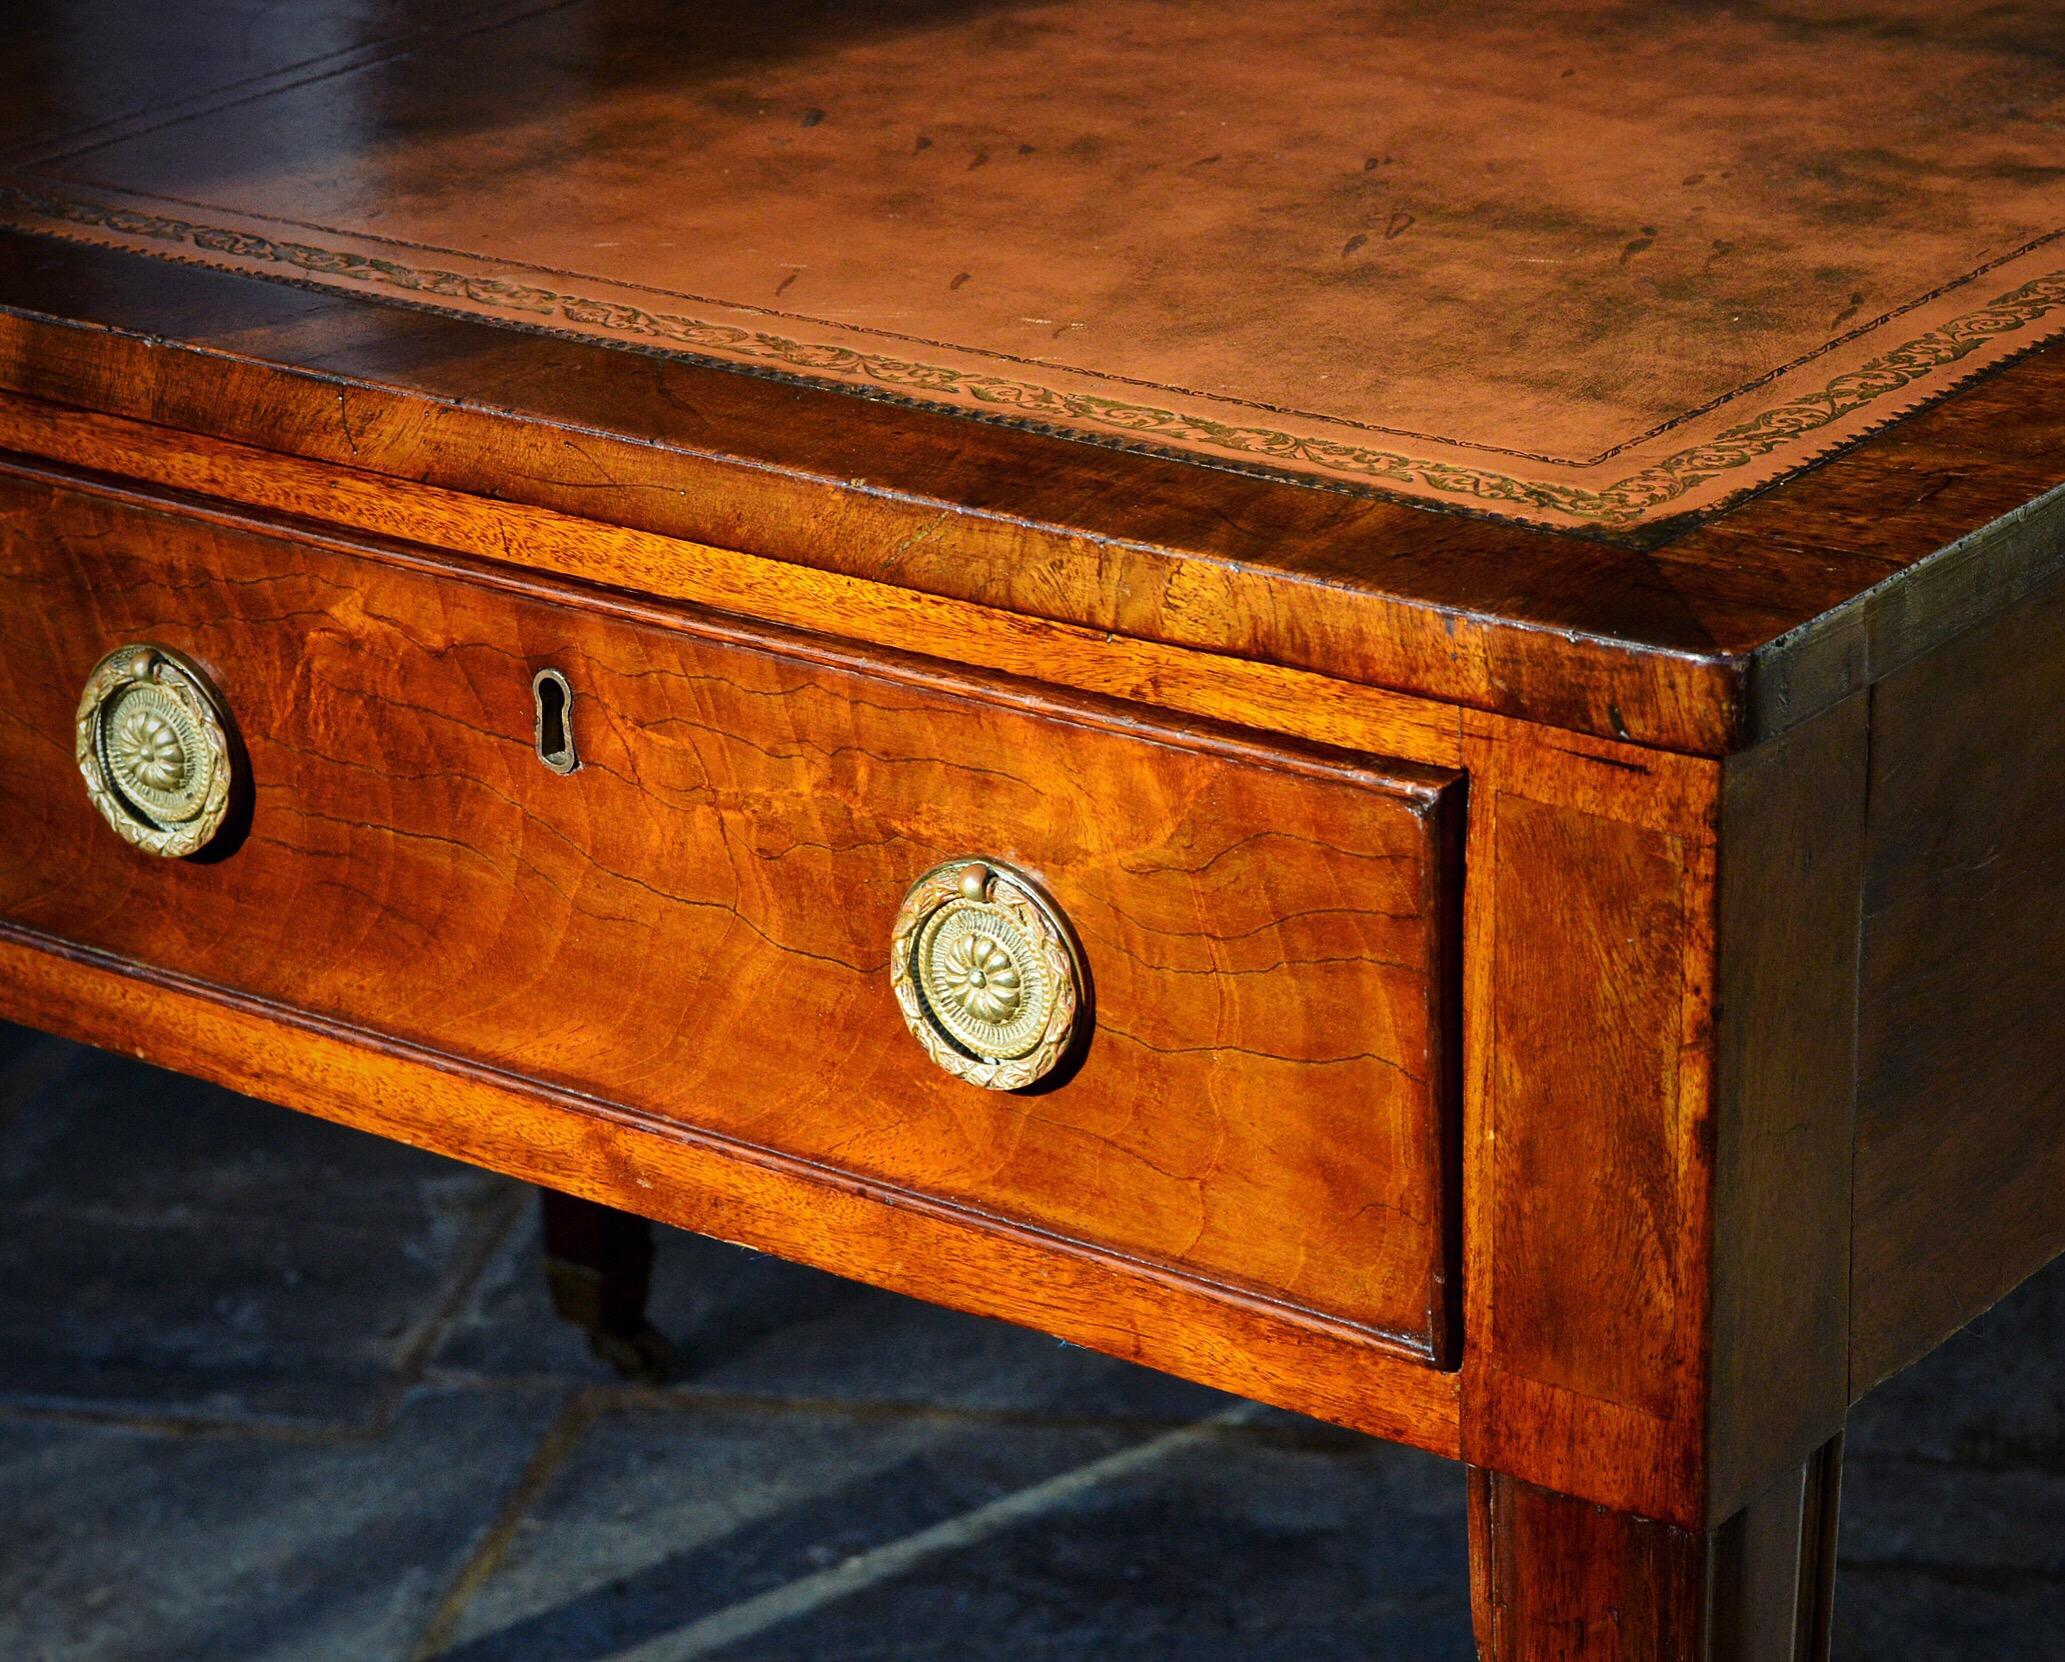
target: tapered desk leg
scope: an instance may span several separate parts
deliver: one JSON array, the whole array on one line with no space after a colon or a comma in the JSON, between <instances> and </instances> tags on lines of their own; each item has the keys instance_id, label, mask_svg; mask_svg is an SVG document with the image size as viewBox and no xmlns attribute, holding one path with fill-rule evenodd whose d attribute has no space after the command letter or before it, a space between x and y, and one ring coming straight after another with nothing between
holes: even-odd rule
<instances>
[{"instance_id":1,"label":"tapered desk leg","mask_svg":"<svg viewBox=\"0 0 2065 1662\"><path fill-rule=\"evenodd\" d=\"M571 1195L540 1189L545 1271L555 1311L561 1318L587 1332L591 1352L628 1377L648 1383L661 1383L675 1372L680 1358L672 1345L646 1318L653 1253L651 1226L645 1219Z\"/></svg>"},{"instance_id":2,"label":"tapered desk leg","mask_svg":"<svg viewBox=\"0 0 2065 1662\"><path fill-rule=\"evenodd\" d=\"M1828 1662L1842 1450L1839 1437L1737 1516L1710 1533L1681 1529L1618 1513L1482 1470L1469 1473L1473 1613L1483 1662Z\"/></svg>"}]
</instances>

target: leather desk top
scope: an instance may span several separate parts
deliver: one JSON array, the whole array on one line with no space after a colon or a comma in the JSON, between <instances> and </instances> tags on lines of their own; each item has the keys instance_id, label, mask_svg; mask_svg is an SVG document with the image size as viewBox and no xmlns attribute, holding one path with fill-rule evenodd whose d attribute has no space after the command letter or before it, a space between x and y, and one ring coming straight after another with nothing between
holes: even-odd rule
<instances>
[{"instance_id":1,"label":"leather desk top","mask_svg":"<svg viewBox=\"0 0 2065 1662\"><path fill-rule=\"evenodd\" d=\"M467 8L427 30L360 0L326 0L258 76L164 87L113 123L20 122L9 218L143 249L692 354L967 411L1554 524L1623 528L1713 505L1773 480L2065 326L2065 12L2049 4L1790 5L1709 12L1598 0L1552 9L1289 0L1265 8L1123 0L681 8L655 0L579 8L537 0Z\"/></svg>"},{"instance_id":2,"label":"leather desk top","mask_svg":"<svg viewBox=\"0 0 2065 1662\"><path fill-rule=\"evenodd\" d=\"M719 8L639 0L474 0L428 12L403 0L327 0L255 10L241 0L27 0L0 72L0 385L17 392L1035 616L1704 754L1740 748L1842 698L1978 604L2039 582L2060 560L2065 298L2065 12L2033 1L1751 7L1158 4L1158 0L905 0ZM1958 548L1924 605L1892 590Z\"/></svg>"}]
</instances>

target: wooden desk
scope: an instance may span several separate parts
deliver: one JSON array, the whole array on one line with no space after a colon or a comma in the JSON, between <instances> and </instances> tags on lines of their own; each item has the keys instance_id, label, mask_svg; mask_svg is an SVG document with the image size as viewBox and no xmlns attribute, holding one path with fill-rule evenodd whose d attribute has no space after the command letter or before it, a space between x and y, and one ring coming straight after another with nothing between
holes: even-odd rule
<instances>
[{"instance_id":1,"label":"wooden desk","mask_svg":"<svg viewBox=\"0 0 2065 1662\"><path fill-rule=\"evenodd\" d=\"M1846 1408L2065 1247L2065 583L2065 242L2056 7L1751 16L1099 2L673 8L654 0L408 7L339 0L250 16L228 0L36 9L0 60L0 791L0 1012L575 1194L1071 1340L1468 1463L1480 1642L1491 1659L1805 1659L1824 1649Z\"/></svg>"}]
</instances>

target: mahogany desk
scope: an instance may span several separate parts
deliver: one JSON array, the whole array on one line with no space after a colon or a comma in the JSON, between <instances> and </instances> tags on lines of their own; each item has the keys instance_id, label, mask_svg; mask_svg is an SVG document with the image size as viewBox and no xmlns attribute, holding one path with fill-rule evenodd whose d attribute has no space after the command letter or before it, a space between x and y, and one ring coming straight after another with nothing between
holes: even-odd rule
<instances>
[{"instance_id":1,"label":"mahogany desk","mask_svg":"<svg viewBox=\"0 0 2065 1662\"><path fill-rule=\"evenodd\" d=\"M1488 1658L1762 1661L1823 1653L1845 1410L2065 1247L2065 344L2065 12L2046 4L1696 9L1049 0L471 3L52 0L23 8L0 68L0 1012L584 1197L989 1315L1458 1459L1470 1469L1477 1621Z\"/></svg>"}]
</instances>

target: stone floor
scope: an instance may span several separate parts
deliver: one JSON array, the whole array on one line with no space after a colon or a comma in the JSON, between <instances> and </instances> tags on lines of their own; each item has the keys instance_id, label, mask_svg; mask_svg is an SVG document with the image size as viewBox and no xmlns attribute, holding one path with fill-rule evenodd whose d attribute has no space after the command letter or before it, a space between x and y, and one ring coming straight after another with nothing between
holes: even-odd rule
<instances>
[{"instance_id":1,"label":"stone floor","mask_svg":"<svg viewBox=\"0 0 2065 1662\"><path fill-rule=\"evenodd\" d=\"M88 1051L0 1028L0 1657L8 1661L689 1662L1072 1662L1461 1661L1469 1656L1460 1473L1443 1463L1219 1396L1017 1330L947 1313L680 1234L661 1241L654 1316L694 1359L689 1379L663 1391L624 1386L547 1314L529 1190L458 1166ZM2056 1662L2065 1645L2065 1263L1862 1408L1853 1421L1838 1655L1856 1662Z\"/></svg>"}]
</instances>

